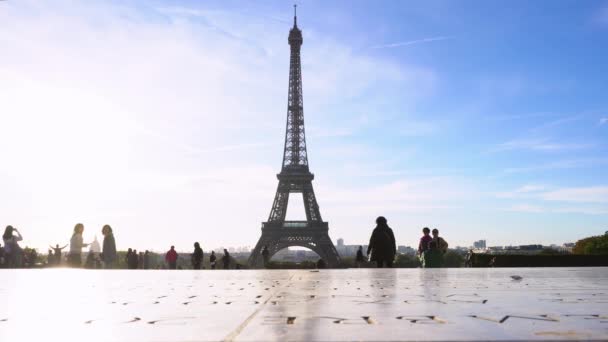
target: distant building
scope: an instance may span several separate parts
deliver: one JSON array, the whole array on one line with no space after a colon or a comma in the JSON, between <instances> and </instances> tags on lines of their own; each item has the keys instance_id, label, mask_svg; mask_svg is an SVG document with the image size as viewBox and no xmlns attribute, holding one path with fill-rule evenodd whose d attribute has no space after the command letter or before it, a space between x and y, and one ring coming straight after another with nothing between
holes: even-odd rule
<instances>
[{"instance_id":1,"label":"distant building","mask_svg":"<svg viewBox=\"0 0 608 342\"><path fill-rule=\"evenodd\" d=\"M473 247L476 249L485 249L487 248L486 244L486 240L478 240L473 243Z\"/></svg>"},{"instance_id":2,"label":"distant building","mask_svg":"<svg viewBox=\"0 0 608 342\"><path fill-rule=\"evenodd\" d=\"M344 239L340 238L338 239L337 240L337 247L344 247Z\"/></svg>"},{"instance_id":3,"label":"distant building","mask_svg":"<svg viewBox=\"0 0 608 342\"><path fill-rule=\"evenodd\" d=\"M413 248L409 246L405 246L401 245L397 247L397 251L399 254L414 255L416 254L416 249Z\"/></svg>"}]
</instances>

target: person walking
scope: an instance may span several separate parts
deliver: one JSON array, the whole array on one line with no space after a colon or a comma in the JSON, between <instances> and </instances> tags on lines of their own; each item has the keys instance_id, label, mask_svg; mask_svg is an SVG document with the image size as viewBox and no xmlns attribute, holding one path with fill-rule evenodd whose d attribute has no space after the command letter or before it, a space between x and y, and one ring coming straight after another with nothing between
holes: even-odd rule
<instances>
[{"instance_id":1,"label":"person walking","mask_svg":"<svg viewBox=\"0 0 608 342\"><path fill-rule=\"evenodd\" d=\"M202 248L200 246L199 242L195 242L194 245L194 251L191 256L191 261L193 269L198 270L200 270L203 261L203 257L204 257Z\"/></svg>"},{"instance_id":2,"label":"person walking","mask_svg":"<svg viewBox=\"0 0 608 342\"><path fill-rule=\"evenodd\" d=\"M437 242L431 241L429 244L429 248L423 254L421 259L423 268L438 268L442 266L443 260L443 254L438 247Z\"/></svg>"},{"instance_id":3,"label":"person walking","mask_svg":"<svg viewBox=\"0 0 608 342\"><path fill-rule=\"evenodd\" d=\"M114 237L112 228L108 225L104 225L102 228L103 241L103 245L102 249L101 258L106 269L111 269L116 268L117 264L117 255L115 239Z\"/></svg>"},{"instance_id":4,"label":"person walking","mask_svg":"<svg viewBox=\"0 0 608 342\"><path fill-rule=\"evenodd\" d=\"M432 240L433 239L430 235L430 230L427 226L422 229L423 235L420 239L418 249L418 253L419 257L422 257L423 253L427 250L429 249L429 244Z\"/></svg>"},{"instance_id":5,"label":"person walking","mask_svg":"<svg viewBox=\"0 0 608 342\"><path fill-rule=\"evenodd\" d=\"M5 264L7 268L18 268L22 266L22 260L23 256L21 247L19 246L18 242L23 240L23 237L17 229L8 224L3 235Z\"/></svg>"},{"instance_id":6,"label":"person walking","mask_svg":"<svg viewBox=\"0 0 608 342\"><path fill-rule=\"evenodd\" d=\"M217 258L214 251L212 251L209 259L210 263L210 268L214 270L216 269L216 260Z\"/></svg>"},{"instance_id":7,"label":"person walking","mask_svg":"<svg viewBox=\"0 0 608 342\"><path fill-rule=\"evenodd\" d=\"M168 264L168 268L173 270L177 269L177 265L178 255L174 248L174 246L171 246L169 251L166 253L165 260Z\"/></svg>"},{"instance_id":8,"label":"person walking","mask_svg":"<svg viewBox=\"0 0 608 342\"><path fill-rule=\"evenodd\" d=\"M225 269L229 269L230 263L230 255L227 249L224 249L224 255L222 256L223 268Z\"/></svg>"},{"instance_id":9,"label":"person walking","mask_svg":"<svg viewBox=\"0 0 608 342\"><path fill-rule=\"evenodd\" d=\"M372 234L366 254L371 255L370 261L376 261L377 267L381 268L385 266L391 268L396 254L396 244L394 235L392 229L388 226L386 218L381 216L376 219L377 225Z\"/></svg>"},{"instance_id":10,"label":"person walking","mask_svg":"<svg viewBox=\"0 0 608 342\"><path fill-rule=\"evenodd\" d=\"M84 225L81 223L77 223L74 228L73 234L70 241L70 248L68 256L68 262L71 267L82 267L82 248L86 247L90 244L83 243L83 237Z\"/></svg>"},{"instance_id":11,"label":"person walking","mask_svg":"<svg viewBox=\"0 0 608 342\"><path fill-rule=\"evenodd\" d=\"M263 259L264 268L267 268L270 258L269 259L270 254L267 246L266 244L263 248L262 252L261 252Z\"/></svg>"},{"instance_id":12,"label":"person walking","mask_svg":"<svg viewBox=\"0 0 608 342\"><path fill-rule=\"evenodd\" d=\"M436 242L438 250L439 250L444 256L448 249L448 243L443 238L439 236L439 232L436 228L432 230L432 242Z\"/></svg>"},{"instance_id":13,"label":"person walking","mask_svg":"<svg viewBox=\"0 0 608 342\"><path fill-rule=\"evenodd\" d=\"M359 247L356 254L356 267L358 268L362 267L361 266L365 261L365 257L363 253L362 246L359 246Z\"/></svg>"}]
</instances>

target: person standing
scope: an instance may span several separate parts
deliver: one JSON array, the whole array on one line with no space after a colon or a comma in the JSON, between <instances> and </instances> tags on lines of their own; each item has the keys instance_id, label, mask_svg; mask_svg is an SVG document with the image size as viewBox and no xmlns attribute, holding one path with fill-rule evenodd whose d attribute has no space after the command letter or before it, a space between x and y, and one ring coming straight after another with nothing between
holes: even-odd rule
<instances>
[{"instance_id":1,"label":"person standing","mask_svg":"<svg viewBox=\"0 0 608 342\"><path fill-rule=\"evenodd\" d=\"M356 267L358 268L362 267L361 266L365 261L365 257L363 253L362 246L359 246L359 247L356 254Z\"/></svg>"},{"instance_id":2,"label":"person standing","mask_svg":"<svg viewBox=\"0 0 608 342\"><path fill-rule=\"evenodd\" d=\"M130 267L130 263L131 255L133 252L132 248L128 248L127 252L125 256L125 264L127 269L131 268Z\"/></svg>"},{"instance_id":3,"label":"person standing","mask_svg":"<svg viewBox=\"0 0 608 342\"><path fill-rule=\"evenodd\" d=\"M432 242L436 242L438 250L443 254L447 253L448 247L448 243L443 238L439 236L439 232L436 228L432 230Z\"/></svg>"},{"instance_id":4,"label":"person standing","mask_svg":"<svg viewBox=\"0 0 608 342\"><path fill-rule=\"evenodd\" d=\"M210 260L210 268L214 270L216 269L216 259L217 259L214 251L212 251L210 257L209 262Z\"/></svg>"},{"instance_id":5,"label":"person standing","mask_svg":"<svg viewBox=\"0 0 608 342\"><path fill-rule=\"evenodd\" d=\"M18 268L22 266L22 250L18 243L18 242L23 240L22 236L18 230L10 225L8 225L5 230L3 235L5 264L7 268Z\"/></svg>"},{"instance_id":6,"label":"person standing","mask_svg":"<svg viewBox=\"0 0 608 342\"><path fill-rule=\"evenodd\" d=\"M115 239L114 237L112 228L108 225L105 225L102 227L103 243L101 258L103 262L106 269L111 269L116 268L117 259L117 255Z\"/></svg>"},{"instance_id":7,"label":"person standing","mask_svg":"<svg viewBox=\"0 0 608 342\"><path fill-rule=\"evenodd\" d=\"M68 246L67 244L62 247L59 247L59 243L58 245L57 243L55 247L49 246L53 251L54 252L53 257L53 263L58 266L61 264L62 250L66 248ZM51 261L48 262L51 263Z\"/></svg>"},{"instance_id":8,"label":"person standing","mask_svg":"<svg viewBox=\"0 0 608 342\"><path fill-rule=\"evenodd\" d=\"M396 254L396 243L392 229L388 226L386 218L381 216L376 219L377 225L372 234L366 254L371 255L370 261L376 261L377 267L381 268L385 266L391 268Z\"/></svg>"},{"instance_id":9,"label":"person standing","mask_svg":"<svg viewBox=\"0 0 608 342\"><path fill-rule=\"evenodd\" d=\"M174 246L171 246L169 251L166 253L165 260L168 264L168 268L174 270L178 267L177 266L178 255L174 248Z\"/></svg>"},{"instance_id":10,"label":"person standing","mask_svg":"<svg viewBox=\"0 0 608 342\"><path fill-rule=\"evenodd\" d=\"M230 263L230 255L227 249L224 249L224 255L222 256L223 268L225 269L229 269Z\"/></svg>"},{"instance_id":11,"label":"person standing","mask_svg":"<svg viewBox=\"0 0 608 342\"><path fill-rule=\"evenodd\" d=\"M442 252L438 248L438 244L434 241L429 242L429 248L423 254L421 259L423 268L441 268L443 260L443 256Z\"/></svg>"},{"instance_id":12,"label":"person standing","mask_svg":"<svg viewBox=\"0 0 608 342\"><path fill-rule=\"evenodd\" d=\"M193 269L198 270L200 271L204 256L202 248L200 246L199 242L195 242L194 245L194 251L191 256L191 261Z\"/></svg>"},{"instance_id":13,"label":"person standing","mask_svg":"<svg viewBox=\"0 0 608 342\"><path fill-rule=\"evenodd\" d=\"M264 268L267 268L270 258L269 259L270 254L267 246L265 245L261 253L263 258Z\"/></svg>"},{"instance_id":14,"label":"person standing","mask_svg":"<svg viewBox=\"0 0 608 342\"><path fill-rule=\"evenodd\" d=\"M82 248L86 247L90 244L83 243L83 236L84 226L81 222L75 225L74 230L72 237L70 241L70 248L68 256L68 262L71 267L82 267Z\"/></svg>"},{"instance_id":15,"label":"person standing","mask_svg":"<svg viewBox=\"0 0 608 342\"><path fill-rule=\"evenodd\" d=\"M128 261L128 268L131 269L137 269L138 267L138 255L137 250L134 249L129 256Z\"/></svg>"},{"instance_id":16,"label":"person standing","mask_svg":"<svg viewBox=\"0 0 608 342\"><path fill-rule=\"evenodd\" d=\"M430 230L428 227L424 227L422 231L423 235L420 239L418 249L418 253L419 257L422 257L423 253L427 250L429 249L429 244L433 239L430 235Z\"/></svg>"},{"instance_id":17,"label":"person standing","mask_svg":"<svg viewBox=\"0 0 608 342\"><path fill-rule=\"evenodd\" d=\"M143 269L148 270L150 266L150 255L148 250L145 250L143 258Z\"/></svg>"}]
</instances>

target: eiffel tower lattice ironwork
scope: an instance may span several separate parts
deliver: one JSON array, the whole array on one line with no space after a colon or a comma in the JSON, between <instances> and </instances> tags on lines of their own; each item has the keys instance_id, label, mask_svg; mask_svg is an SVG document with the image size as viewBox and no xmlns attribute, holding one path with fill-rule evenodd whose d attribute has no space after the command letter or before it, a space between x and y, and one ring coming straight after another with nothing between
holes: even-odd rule
<instances>
[{"instance_id":1,"label":"eiffel tower lattice ironwork","mask_svg":"<svg viewBox=\"0 0 608 342\"><path fill-rule=\"evenodd\" d=\"M282 169L277 176L279 183L270 214L267 222L262 223L262 234L249 259L250 266L254 268L262 267L264 263L262 253L263 248L267 246L269 258L281 249L298 246L305 247L314 251L324 260L328 267L337 267L340 262L340 258L328 234L328 223L322 221L317 201L313 190L312 181L315 177L309 170L306 145L304 123L300 50L303 40L301 31L297 26L297 17L294 12L294 26L290 31L288 40L291 52L290 63L288 101L286 133ZM301 193L303 197L306 217L306 221L286 221L286 215L289 197L291 193Z\"/></svg>"}]
</instances>

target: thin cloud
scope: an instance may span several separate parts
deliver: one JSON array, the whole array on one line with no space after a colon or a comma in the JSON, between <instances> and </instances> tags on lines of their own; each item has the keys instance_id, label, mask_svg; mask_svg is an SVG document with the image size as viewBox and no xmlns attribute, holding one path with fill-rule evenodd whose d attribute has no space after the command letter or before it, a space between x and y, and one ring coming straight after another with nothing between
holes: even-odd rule
<instances>
[{"instance_id":1,"label":"thin cloud","mask_svg":"<svg viewBox=\"0 0 608 342\"><path fill-rule=\"evenodd\" d=\"M389 48L393 48L413 45L438 41L449 40L454 38L447 36L440 36L438 37L425 38L421 39L408 41L392 43L388 44L372 46L371 48L376 49Z\"/></svg>"},{"instance_id":2,"label":"thin cloud","mask_svg":"<svg viewBox=\"0 0 608 342\"><path fill-rule=\"evenodd\" d=\"M594 146L591 144L563 143L558 143L552 142L548 140L542 139L516 139L500 144L491 151L494 152L506 151L515 150L526 150L550 152L551 151L573 150L589 148Z\"/></svg>"},{"instance_id":3,"label":"thin cloud","mask_svg":"<svg viewBox=\"0 0 608 342\"><path fill-rule=\"evenodd\" d=\"M600 127L601 126L605 124L608 124L608 117L602 117L604 118L600 118L599 123Z\"/></svg>"}]
</instances>

